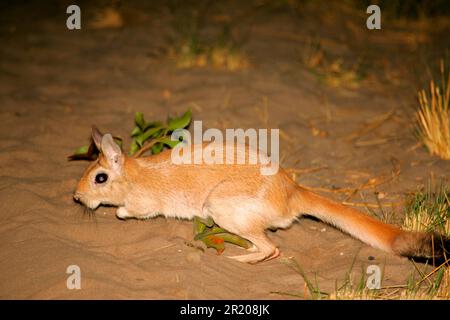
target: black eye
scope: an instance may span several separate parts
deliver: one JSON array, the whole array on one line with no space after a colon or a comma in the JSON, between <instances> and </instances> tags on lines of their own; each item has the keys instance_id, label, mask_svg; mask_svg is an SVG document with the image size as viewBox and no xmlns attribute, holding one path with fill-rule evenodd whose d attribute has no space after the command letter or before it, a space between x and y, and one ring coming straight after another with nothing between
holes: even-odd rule
<instances>
[{"instance_id":1,"label":"black eye","mask_svg":"<svg viewBox=\"0 0 450 320\"><path fill-rule=\"evenodd\" d=\"M107 181L108 177L109 176L105 173L100 173L95 176L95 182L99 184L101 184Z\"/></svg>"}]
</instances>

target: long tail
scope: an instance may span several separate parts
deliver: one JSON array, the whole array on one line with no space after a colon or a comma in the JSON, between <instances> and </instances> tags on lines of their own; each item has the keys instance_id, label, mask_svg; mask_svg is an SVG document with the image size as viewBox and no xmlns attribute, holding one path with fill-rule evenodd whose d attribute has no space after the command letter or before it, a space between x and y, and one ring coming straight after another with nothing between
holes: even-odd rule
<instances>
[{"instance_id":1,"label":"long tail","mask_svg":"<svg viewBox=\"0 0 450 320\"><path fill-rule=\"evenodd\" d=\"M290 205L293 212L308 214L334 226L362 241L376 248L402 256L422 258L446 259L450 258L450 238L434 233L411 232L403 230L395 226L384 223L373 218L355 209L351 208L318 195L303 188L298 187L297 191L292 196Z\"/></svg>"}]
</instances>

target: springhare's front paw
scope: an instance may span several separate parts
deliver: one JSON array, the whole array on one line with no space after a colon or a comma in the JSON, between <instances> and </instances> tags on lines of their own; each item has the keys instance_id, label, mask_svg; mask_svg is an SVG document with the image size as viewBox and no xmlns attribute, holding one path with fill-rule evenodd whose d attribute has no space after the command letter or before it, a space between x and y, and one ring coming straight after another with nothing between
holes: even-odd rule
<instances>
[{"instance_id":1,"label":"springhare's front paw","mask_svg":"<svg viewBox=\"0 0 450 320\"><path fill-rule=\"evenodd\" d=\"M132 217L132 215L124 208L126 207L119 207L116 212L116 216L120 219L125 220Z\"/></svg>"}]
</instances>

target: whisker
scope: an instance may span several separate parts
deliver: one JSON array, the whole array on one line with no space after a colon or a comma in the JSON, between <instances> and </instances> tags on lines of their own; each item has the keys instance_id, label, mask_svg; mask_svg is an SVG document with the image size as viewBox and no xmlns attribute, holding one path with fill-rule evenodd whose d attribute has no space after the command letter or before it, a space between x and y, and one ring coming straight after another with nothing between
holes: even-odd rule
<instances>
[{"instance_id":1,"label":"whisker","mask_svg":"<svg viewBox=\"0 0 450 320\"><path fill-rule=\"evenodd\" d=\"M93 220L96 225L97 223L97 218L96 220L95 210L92 209L88 207L84 206L83 209L84 207L83 213L83 217L87 217L89 220Z\"/></svg>"}]
</instances>

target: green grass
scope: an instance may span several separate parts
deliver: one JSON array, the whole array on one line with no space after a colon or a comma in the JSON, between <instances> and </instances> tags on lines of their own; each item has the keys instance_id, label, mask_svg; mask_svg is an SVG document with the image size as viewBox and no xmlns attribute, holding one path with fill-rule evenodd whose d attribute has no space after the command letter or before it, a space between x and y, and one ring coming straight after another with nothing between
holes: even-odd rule
<instances>
[{"instance_id":1,"label":"green grass","mask_svg":"<svg viewBox=\"0 0 450 320\"><path fill-rule=\"evenodd\" d=\"M433 185L433 183L429 182L426 188L411 195L407 201L405 212L405 217L403 225L403 229L414 231L430 232L435 231L447 236L450 236L450 187L442 181L437 185Z\"/></svg>"},{"instance_id":2,"label":"green grass","mask_svg":"<svg viewBox=\"0 0 450 320\"><path fill-rule=\"evenodd\" d=\"M434 183L430 181L425 188L411 195L407 202L405 210L405 216L403 228L407 230L425 232L437 232L448 237L450 236L450 188L444 180L438 183ZM408 291L410 296L417 297L422 297L450 299L450 270L449 261L434 268L433 271L427 274L421 273L422 279L416 283L412 290ZM428 286L423 290L419 290L424 282Z\"/></svg>"},{"instance_id":3,"label":"green grass","mask_svg":"<svg viewBox=\"0 0 450 320\"><path fill-rule=\"evenodd\" d=\"M356 254L350 266L343 279L339 281L335 280L335 290L331 292L325 292L320 289L320 286L317 280L317 273L314 273L314 280L310 279L306 274L306 273L300 265L295 259L285 259L281 261L289 266L294 270L301 275L305 283L305 289L303 294L298 293L272 292L276 294L294 296L304 299L321 300L325 299L328 300L361 300L376 299L380 293L380 290L374 289L368 289L366 285L367 281L366 272L364 268L362 268L360 277L354 282L354 275L353 271L357 256Z\"/></svg>"},{"instance_id":4,"label":"green grass","mask_svg":"<svg viewBox=\"0 0 450 320\"><path fill-rule=\"evenodd\" d=\"M355 276L353 270L356 259L351 264L343 279L335 281L335 290L330 292L325 292L320 289L320 285L317 280L317 272L314 273L314 280L310 279L297 261L293 259L284 259L282 262L288 265L302 277L304 281L304 290L296 292L272 292L270 293L286 296L296 297L301 299L320 300L413 300L450 299L450 268L444 265L438 266L428 273L423 271L430 266L422 266L422 270L413 262L415 269L408 276L406 283L397 285L387 286L382 285L380 289L371 289L367 288L367 277L365 268L362 265L361 275L355 280ZM382 271L382 281L384 273L384 265Z\"/></svg>"}]
</instances>

